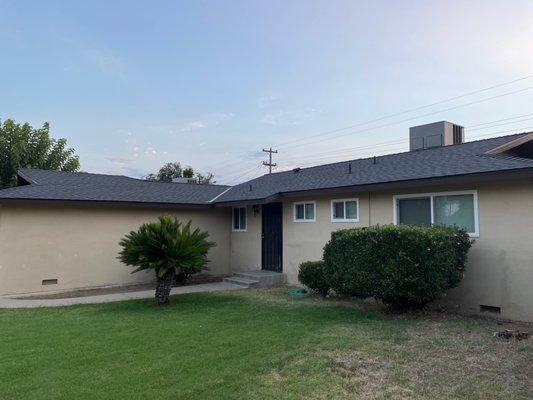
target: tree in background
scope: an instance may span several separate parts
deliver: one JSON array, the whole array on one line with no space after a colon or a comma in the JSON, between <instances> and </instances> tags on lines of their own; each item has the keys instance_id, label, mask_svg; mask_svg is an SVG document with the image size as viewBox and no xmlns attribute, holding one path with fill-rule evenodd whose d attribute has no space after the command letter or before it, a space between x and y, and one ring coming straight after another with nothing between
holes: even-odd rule
<instances>
[{"instance_id":1,"label":"tree in background","mask_svg":"<svg viewBox=\"0 0 533 400\"><path fill-rule=\"evenodd\" d=\"M208 184L215 183L213 180L215 174L209 173L204 175L196 171L190 166L184 167L183 168L179 162L170 162L162 166L157 173L153 173L146 176L145 179L152 181L172 182L172 179L177 178L185 177L186 178L195 178L199 183L203 183Z\"/></svg>"},{"instance_id":2,"label":"tree in background","mask_svg":"<svg viewBox=\"0 0 533 400\"><path fill-rule=\"evenodd\" d=\"M49 123L44 123L42 128L36 129L27 123L19 124L9 118L2 123L0 120L0 189L16 186L17 182L17 172L18 168L34 168L52 170L58 170L72 172L79 170L80 166L79 157L75 154L74 149L66 147L66 139L54 139L49 136Z\"/></svg>"}]
</instances>

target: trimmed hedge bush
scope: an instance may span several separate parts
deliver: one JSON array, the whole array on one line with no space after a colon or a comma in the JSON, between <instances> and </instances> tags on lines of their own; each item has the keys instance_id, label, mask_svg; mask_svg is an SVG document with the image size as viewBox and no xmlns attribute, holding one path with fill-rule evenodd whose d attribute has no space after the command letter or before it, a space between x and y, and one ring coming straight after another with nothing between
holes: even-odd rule
<instances>
[{"instance_id":1,"label":"trimmed hedge bush","mask_svg":"<svg viewBox=\"0 0 533 400\"><path fill-rule=\"evenodd\" d=\"M324 248L325 272L332 289L338 294L352 296L363 299L373 297L389 305L406 308L419 307L437 298L445 290L457 286L462 279L468 251L472 245L468 235L465 231L455 227L427 227L386 225L336 231L332 233L331 239Z\"/></svg>"},{"instance_id":2,"label":"trimmed hedge bush","mask_svg":"<svg viewBox=\"0 0 533 400\"><path fill-rule=\"evenodd\" d=\"M328 281L325 274L324 263L323 261L309 261L300 264L298 278L301 283L316 292L325 297L328 293L330 288Z\"/></svg>"}]
</instances>

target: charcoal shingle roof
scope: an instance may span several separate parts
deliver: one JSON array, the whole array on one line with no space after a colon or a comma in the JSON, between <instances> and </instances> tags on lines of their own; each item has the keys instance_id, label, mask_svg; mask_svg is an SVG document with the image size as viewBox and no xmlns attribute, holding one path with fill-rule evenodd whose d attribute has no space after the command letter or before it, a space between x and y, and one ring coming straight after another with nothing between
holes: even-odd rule
<instances>
[{"instance_id":1,"label":"charcoal shingle roof","mask_svg":"<svg viewBox=\"0 0 533 400\"><path fill-rule=\"evenodd\" d=\"M174 183L153 182L121 176L86 173L73 173L32 169L21 169L18 174L31 184L0 190L0 199L56 200L120 202L141 203L186 204L209 204L210 200L228 189L228 186L218 185Z\"/></svg>"},{"instance_id":2,"label":"charcoal shingle roof","mask_svg":"<svg viewBox=\"0 0 533 400\"><path fill-rule=\"evenodd\" d=\"M512 156L507 154L490 155L486 152L529 134L525 133L469 142L462 144L335 163L300 169L298 172L290 171L268 174L235 186L151 182L122 176L25 169L19 170L19 175L31 184L0 191L0 199L90 201L200 205L263 200L279 194L323 189L364 186L378 184L494 172L518 170L533 170L533 159Z\"/></svg>"},{"instance_id":3,"label":"charcoal shingle roof","mask_svg":"<svg viewBox=\"0 0 533 400\"><path fill-rule=\"evenodd\" d=\"M518 134L464 143L462 144L408 152L335 163L300 169L297 173L290 171L268 174L235 186L217 198L216 202L232 202L258 200L285 193L321 189L358 186L463 175L519 169L533 169L533 159L520 158L502 155L487 155L487 151L528 134L529 133ZM351 164L352 173L348 173L349 169L348 164Z\"/></svg>"}]
</instances>

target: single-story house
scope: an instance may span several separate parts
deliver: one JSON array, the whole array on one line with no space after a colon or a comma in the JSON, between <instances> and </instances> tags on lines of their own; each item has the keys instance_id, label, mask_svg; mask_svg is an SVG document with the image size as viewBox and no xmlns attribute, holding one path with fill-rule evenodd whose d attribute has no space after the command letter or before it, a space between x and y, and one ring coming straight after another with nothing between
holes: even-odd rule
<instances>
[{"instance_id":1,"label":"single-story house","mask_svg":"<svg viewBox=\"0 0 533 400\"><path fill-rule=\"evenodd\" d=\"M118 241L128 232L164 213L171 213L208 231L217 245L210 253L210 273L220 275L263 269L282 272L290 284L297 284L298 264L304 261L321 259L323 246L336 229L385 224L454 224L466 228L475 242L470 252L467 270L462 284L445 295L442 303L468 313L492 312L504 318L533 321L533 132L465 142L462 127L446 122L440 122L410 129L410 151L268 174L234 186L152 182L121 176L23 169L19 170L19 186L0 191L0 296L147 282L153 279L152 274L130 274L131 269L117 261Z\"/></svg>"}]
</instances>

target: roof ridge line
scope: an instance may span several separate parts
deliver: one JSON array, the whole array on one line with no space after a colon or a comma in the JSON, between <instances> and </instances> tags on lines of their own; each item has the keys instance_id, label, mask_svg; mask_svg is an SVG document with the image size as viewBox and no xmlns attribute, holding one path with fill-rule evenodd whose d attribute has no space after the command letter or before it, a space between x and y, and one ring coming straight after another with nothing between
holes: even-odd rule
<instances>
[{"instance_id":1,"label":"roof ridge line","mask_svg":"<svg viewBox=\"0 0 533 400\"><path fill-rule=\"evenodd\" d=\"M322 164L305 167L294 167L304 170L326 166L346 163L354 161L370 160L374 158L384 157L415 152L423 151L427 151L445 148L450 148L463 145L496 139L533 133L532 131L528 132L523 132L512 134L493 137L465 142L458 144L443 146L434 147L434 148L416 150L412 151L407 151L392 153L385 154L376 156L372 156L345 160ZM289 173L292 172L292 169L290 170L275 172L269 175ZM245 181L241 183L249 182L250 181Z\"/></svg>"},{"instance_id":2,"label":"roof ridge line","mask_svg":"<svg viewBox=\"0 0 533 400\"><path fill-rule=\"evenodd\" d=\"M224 194L226 193L233 188L233 186L229 186L228 188L210 200L209 199L208 203L212 203L218 198Z\"/></svg>"},{"instance_id":3,"label":"roof ridge line","mask_svg":"<svg viewBox=\"0 0 533 400\"><path fill-rule=\"evenodd\" d=\"M112 174L107 174L91 172L81 171L72 171L50 170L39 168L18 168L17 173L23 174L25 179L31 180L35 183L38 182L31 178L22 171L41 171L47 173L57 173L73 175L86 175L108 177L114 177L123 178L136 181L163 184L184 184L193 185L188 183L172 182L156 181L148 180L140 178L136 178L124 175ZM229 187L229 185L218 184L214 183L195 183L194 185L200 185L220 187Z\"/></svg>"}]
</instances>

